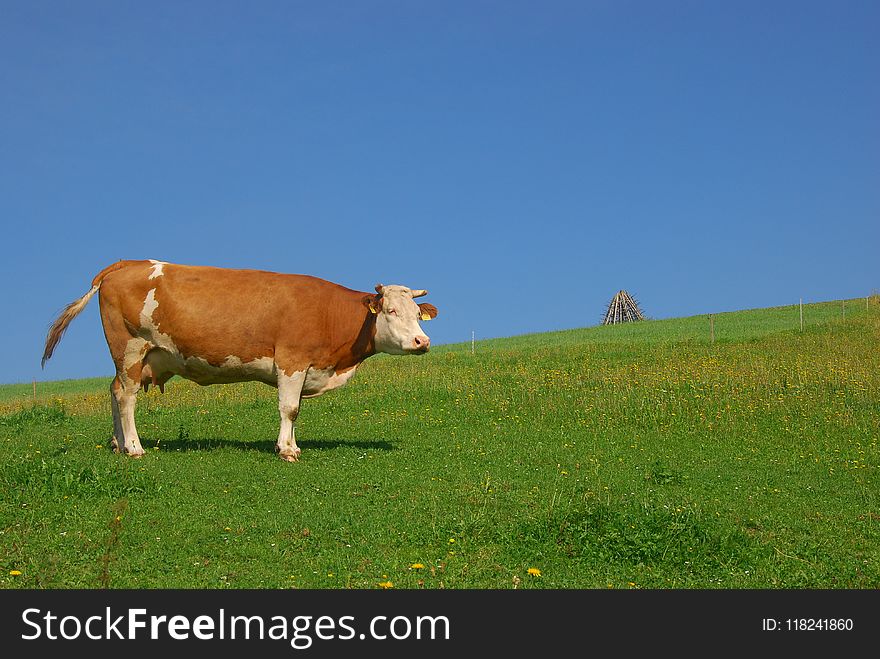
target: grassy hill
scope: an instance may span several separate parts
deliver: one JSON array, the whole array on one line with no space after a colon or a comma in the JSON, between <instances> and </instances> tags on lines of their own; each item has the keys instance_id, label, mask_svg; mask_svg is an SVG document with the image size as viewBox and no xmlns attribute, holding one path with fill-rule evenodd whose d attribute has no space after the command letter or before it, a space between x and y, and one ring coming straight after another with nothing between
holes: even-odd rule
<instances>
[{"instance_id":1,"label":"grassy hill","mask_svg":"<svg viewBox=\"0 0 880 659\"><path fill-rule=\"evenodd\" d=\"M304 403L297 426L302 462L287 465L273 454L278 421L274 389L253 383L202 388L180 379L140 397L137 420L148 455L139 461L112 454L106 446L111 425L106 379L39 383L35 400L31 384L0 386L0 587L369 588L650 588L880 588L880 448L880 302L861 300L831 302L805 306L805 330L800 332L797 306L716 314L714 344L705 316L489 340L438 347L422 358L370 358L346 388Z\"/></svg>"}]
</instances>

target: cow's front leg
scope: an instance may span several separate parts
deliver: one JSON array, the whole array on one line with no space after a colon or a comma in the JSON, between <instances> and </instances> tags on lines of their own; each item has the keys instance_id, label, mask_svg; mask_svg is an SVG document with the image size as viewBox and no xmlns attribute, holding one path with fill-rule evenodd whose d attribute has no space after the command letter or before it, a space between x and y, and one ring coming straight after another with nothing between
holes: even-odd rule
<instances>
[{"instance_id":1,"label":"cow's front leg","mask_svg":"<svg viewBox=\"0 0 880 659\"><path fill-rule=\"evenodd\" d=\"M301 396L306 374L306 370L287 375L279 368L278 373L278 384L280 423L280 429L276 449L281 459L291 462L297 462L302 451L297 445L295 439L295 421L299 411Z\"/></svg>"}]
</instances>

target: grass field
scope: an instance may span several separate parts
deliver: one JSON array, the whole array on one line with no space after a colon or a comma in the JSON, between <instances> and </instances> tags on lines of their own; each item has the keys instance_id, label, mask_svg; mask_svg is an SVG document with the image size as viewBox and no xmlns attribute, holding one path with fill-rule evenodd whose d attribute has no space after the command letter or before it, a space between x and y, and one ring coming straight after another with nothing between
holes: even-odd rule
<instances>
[{"instance_id":1,"label":"grass field","mask_svg":"<svg viewBox=\"0 0 880 659\"><path fill-rule=\"evenodd\" d=\"M800 332L797 306L716 315L713 345L706 316L481 341L472 355L469 344L439 346L423 357L369 359L346 388L304 403L296 429L303 459L289 465L273 455L278 419L274 389L254 383L201 388L180 379L140 397L137 420L148 455L139 461L110 453L108 380L89 380L39 384L35 400L30 384L0 386L0 587L11 588L737 588L880 588L880 342L880 300L847 300L843 319L840 301L806 306L806 328Z\"/></svg>"}]
</instances>

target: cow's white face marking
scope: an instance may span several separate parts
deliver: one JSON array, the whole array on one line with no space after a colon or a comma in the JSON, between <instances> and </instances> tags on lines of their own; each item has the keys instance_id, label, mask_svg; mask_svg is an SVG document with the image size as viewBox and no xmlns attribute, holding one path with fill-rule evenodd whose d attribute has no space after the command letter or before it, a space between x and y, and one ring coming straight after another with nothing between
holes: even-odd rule
<instances>
[{"instance_id":1,"label":"cow's white face marking","mask_svg":"<svg viewBox=\"0 0 880 659\"><path fill-rule=\"evenodd\" d=\"M158 261L156 260L150 259L150 263L152 264L151 273L148 278L150 280L157 278L163 275L163 266L168 264L165 262Z\"/></svg>"},{"instance_id":2,"label":"cow's white face marking","mask_svg":"<svg viewBox=\"0 0 880 659\"><path fill-rule=\"evenodd\" d=\"M392 285L382 287L383 302L381 311L377 314L375 344L378 351L394 355L427 353L429 341L419 323L420 310L417 303L413 301L412 290L403 286Z\"/></svg>"}]
</instances>

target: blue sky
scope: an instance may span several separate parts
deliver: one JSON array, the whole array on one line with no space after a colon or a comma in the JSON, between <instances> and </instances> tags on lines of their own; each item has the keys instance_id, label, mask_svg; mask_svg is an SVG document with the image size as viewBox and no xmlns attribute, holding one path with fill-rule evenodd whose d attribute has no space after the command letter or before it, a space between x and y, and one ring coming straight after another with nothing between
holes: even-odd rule
<instances>
[{"instance_id":1,"label":"blue sky","mask_svg":"<svg viewBox=\"0 0 880 659\"><path fill-rule=\"evenodd\" d=\"M73 324L44 372L39 365L47 326L66 303L85 293L94 274L121 257L313 274L362 291L381 281L428 289L441 315L425 327L435 344L482 338L596 325L613 293L624 287L639 299L647 316L661 318L865 295L880 287L880 86L878 82L880 4L873 2L551 1L517 2L28 2L1 0L0 10L0 212L5 246L0 291L4 312L2 383L111 375L96 299Z\"/></svg>"}]
</instances>

